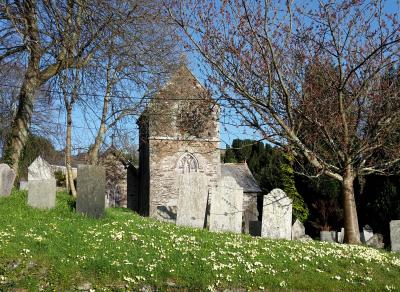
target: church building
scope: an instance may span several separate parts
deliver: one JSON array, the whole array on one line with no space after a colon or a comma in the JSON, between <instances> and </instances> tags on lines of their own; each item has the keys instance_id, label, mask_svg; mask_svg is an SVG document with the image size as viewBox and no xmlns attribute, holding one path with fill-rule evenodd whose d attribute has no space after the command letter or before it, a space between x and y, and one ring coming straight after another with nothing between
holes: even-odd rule
<instances>
[{"instance_id":1,"label":"church building","mask_svg":"<svg viewBox=\"0 0 400 292\"><path fill-rule=\"evenodd\" d=\"M175 73L170 80L153 98L146 109L138 120L139 130L139 146L138 197L134 199L133 209L143 215L166 221L175 221L177 216L178 188L178 175L188 173L202 173L206 176L208 189L214 187L221 176L221 168L225 168L221 161L221 156L219 146L220 141L219 120L219 106L212 98L210 94L196 79L186 66L181 66ZM261 192L250 171L236 172L236 181L243 187L245 195L244 208L250 210L252 215L244 216L249 220L257 220L257 194ZM224 175L229 175L235 166L227 166L231 171L224 171ZM239 168L247 168L247 164ZM244 228L248 230L248 223ZM245 175L240 177L241 172Z\"/></svg>"}]
</instances>

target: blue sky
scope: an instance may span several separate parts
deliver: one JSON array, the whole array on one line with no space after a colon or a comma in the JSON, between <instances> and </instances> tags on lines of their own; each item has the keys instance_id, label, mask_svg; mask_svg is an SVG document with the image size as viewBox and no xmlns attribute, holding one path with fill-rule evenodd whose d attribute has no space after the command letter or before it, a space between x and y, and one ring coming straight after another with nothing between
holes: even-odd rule
<instances>
[{"instance_id":1,"label":"blue sky","mask_svg":"<svg viewBox=\"0 0 400 292\"><path fill-rule=\"evenodd\" d=\"M225 148L227 144L231 144L233 139L253 139L257 140L261 138L252 128L236 126L233 124L240 124L239 118L227 109L226 108L227 114L220 117L220 133L221 141L220 148ZM94 140L94 136L96 133L96 117L84 116L80 108L76 107L74 114L73 142L76 148L87 148ZM190 69L200 82L204 84L204 77L200 68L203 67L202 61L194 54L188 54L188 63ZM125 127L131 129L131 144L138 144L138 135L136 123L131 119L126 123ZM386 10L391 12L400 11L400 5L398 0L385 0ZM65 116L62 114L57 117L56 125L61 129L65 128ZM64 147L62 146L63 141L59 141L58 148ZM108 138L105 143L110 145L110 139Z\"/></svg>"}]
</instances>

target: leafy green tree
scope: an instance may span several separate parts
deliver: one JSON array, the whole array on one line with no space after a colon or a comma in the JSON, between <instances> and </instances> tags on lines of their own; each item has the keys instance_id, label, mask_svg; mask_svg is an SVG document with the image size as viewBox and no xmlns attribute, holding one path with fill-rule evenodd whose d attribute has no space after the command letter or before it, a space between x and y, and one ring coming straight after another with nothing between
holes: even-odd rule
<instances>
[{"instance_id":1,"label":"leafy green tree","mask_svg":"<svg viewBox=\"0 0 400 292\"><path fill-rule=\"evenodd\" d=\"M231 149L229 145L226 145L226 149L224 158L223 159L224 162L227 163L235 163L237 162L235 156L235 152L234 154L232 147Z\"/></svg>"},{"instance_id":2,"label":"leafy green tree","mask_svg":"<svg viewBox=\"0 0 400 292\"><path fill-rule=\"evenodd\" d=\"M293 201L293 217L303 222L309 217L309 210L302 197L296 189L292 164L293 157L279 150L261 142L252 140L245 140L235 139L232 143L232 148L227 147L224 160L225 163L234 162L242 162L246 161L253 175L264 193L268 193L275 188L282 188Z\"/></svg>"},{"instance_id":3,"label":"leafy green tree","mask_svg":"<svg viewBox=\"0 0 400 292\"><path fill-rule=\"evenodd\" d=\"M295 182L294 172L292 164L293 162L293 156L288 153L282 153L282 162L280 166L280 173L282 188L288 196L292 199L293 215L296 218L303 223L309 216L309 210L303 198L299 193L296 187Z\"/></svg>"},{"instance_id":4,"label":"leafy green tree","mask_svg":"<svg viewBox=\"0 0 400 292\"><path fill-rule=\"evenodd\" d=\"M35 135L30 133L28 136L27 142L23 149L19 163L19 168L18 177L26 179L27 178L28 168L31 163L40 155L46 160L51 161L57 157L58 158L63 155L56 151L51 141L43 137Z\"/></svg>"},{"instance_id":5,"label":"leafy green tree","mask_svg":"<svg viewBox=\"0 0 400 292\"><path fill-rule=\"evenodd\" d=\"M389 221L400 218L400 176L387 176L371 175L366 177L366 181L363 195L364 201L360 203L364 207L360 213L360 222L370 225L373 228L374 232L382 233L386 242L389 242L389 238L390 234L389 229Z\"/></svg>"}]
</instances>

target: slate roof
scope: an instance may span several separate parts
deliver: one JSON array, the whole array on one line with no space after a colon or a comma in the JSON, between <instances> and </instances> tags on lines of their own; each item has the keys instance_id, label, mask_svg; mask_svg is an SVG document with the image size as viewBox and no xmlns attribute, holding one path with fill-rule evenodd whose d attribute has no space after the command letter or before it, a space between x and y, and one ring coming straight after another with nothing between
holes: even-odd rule
<instances>
[{"instance_id":1,"label":"slate roof","mask_svg":"<svg viewBox=\"0 0 400 292\"><path fill-rule=\"evenodd\" d=\"M245 161L244 163L229 163L221 164L221 176L229 176L233 177L236 181L243 189L244 193L258 193L262 192Z\"/></svg>"}]
</instances>

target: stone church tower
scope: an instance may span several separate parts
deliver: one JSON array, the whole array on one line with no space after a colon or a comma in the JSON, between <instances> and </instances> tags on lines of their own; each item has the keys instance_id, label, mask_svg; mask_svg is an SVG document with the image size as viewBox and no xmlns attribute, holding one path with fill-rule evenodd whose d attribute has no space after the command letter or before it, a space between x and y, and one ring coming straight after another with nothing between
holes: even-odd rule
<instances>
[{"instance_id":1,"label":"stone church tower","mask_svg":"<svg viewBox=\"0 0 400 292\"><path fill-rule=\"evenodd\" d=\"M221 175L221 169L219 145L219 108L208 92L185 66L181 66L175 73L170 80L155 96L138 121L140 131L139 140L139 175L140 181L139 194L135 208L143 215L167 221L175 221L177 212L178 191L178 178L181 173L198 172L206 174L209 189L215 184Z\"/></svg>"}]
</instances>

